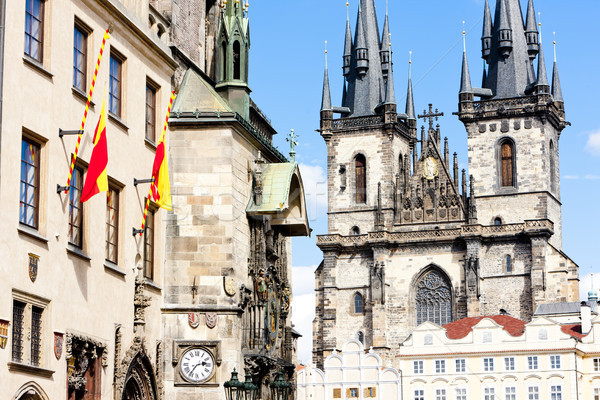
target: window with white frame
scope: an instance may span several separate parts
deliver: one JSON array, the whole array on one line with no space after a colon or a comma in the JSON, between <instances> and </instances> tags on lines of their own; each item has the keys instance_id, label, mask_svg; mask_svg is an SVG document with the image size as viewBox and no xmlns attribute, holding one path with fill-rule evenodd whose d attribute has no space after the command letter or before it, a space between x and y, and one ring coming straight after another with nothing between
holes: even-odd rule
<instances>
[{"instance_id":1,"label":"window with white frame","mask_svg":"<svg viewBox=\"0 0 600 400\"><path fill-rule=\"evenodd\" d=\"M484 371L486 372L490 372L494 371L494 359L492 358L484 358L483 361Z\"/></svg>"},{"instance_id":2,"label":"window with white frame","mask_svg":"<svg viewBox=\"0 0 600 400\"><path fill-rule=\"evenodd\" d=\"M511 371L515 370L515 358L513 357L506 357L504 358L505 364L505 370L507 371Z\"/></svg>"},{"instance_id":3,"label":"window with white frame","mask_svg":"<svg viewBox=\"0 0 600 400\"><path fill-rule=\"evenodd\" d=\"M551 385L551 396L550 400L562 400L562 389L561 385Z\"/></svg>"},{"instance_id":4,"label":"window with white frame","mask_svg":"<svg viewBox=\"0 0 600 400\"><path fill-rule=\"evenodd\" d=\"M561 356L559 355L551 355L550 357L550 361L551 369L560 369L561 367Z\"/></svg>"},{"instance_id":5,"label":"window with white frame","mask_svg":"<svg viewBox=\"0 0 600 400\"><path fill-rule=\"evenodd\" d=\"M491 387L488 387L484 388L484 400L495 400L495 388Z\"/></svg>"},{"instance_id":6,"label":"window with white frame","mask_svg":"<svg viewBox=\"0 0 600 400\"><path fill-rule=\"evenodd\" d=\"M537 370L538 368L538 357L536 356L528 356L528 366L529 370Z\"/></svg>"},{"instance_id":7,"label":"window with white frame","mask_svg":"<svg viewBox=\"0 0 600 400\"><path fill-rule=\"evenodd\" d=\"M505 400L516 400L516 387L512 386L514 387L506 387L505 390Z\"/></svg>"},{"instance_id":8,"label":"window with white frame","mask_svg":"<svg viewBox=\"0 0 600 400\"><path fill-rule=\"evenodd\" d=\"M465 388L456 388L456 392L455 390L456 395L455 400L467 400L467 389Z\"/></svg>"},{"instance_id":9,"label":"window with white frame","mask_svg":"<svg viewBox=\"0 0 600 400\"><path fill-rule=\"evenodd\" d=\"M445 364L445 360L435 360L435 369L437 374L444 373L446 372Z\"/></svg>"},{"instance_id":10,"label":"window with white frame","mask_svg":"<svg viewBox=\"0 0 600 400\"><path fill-rule=\"evenodd\" d=\"M594 358L593 361L594 370L595 372L599 372L600 370L600 358Z\"/></svg>"},{"instance_id":11,"label":"window with white frame","mask_svg":"<svg viewBox=\"0 0 600 400\"><path fill-rule=\"evenodd\" d=\"M425 400L424 391L423 389L416 389L418 390L414 390L414 395L413 400Z\"/></svg>"},{"instance_id":12,"label":"window with white frame","mask_svg":"<svg viewBox=\"0 0 600 400\"><path fill-rule=\"evenodd\" d=\"M423 361L421 360L417 361L414 361L413 364L413 370L414 374L423 374Z\"/></svg>"},{"instance_id":13,"label":"window with white frame","mask_svg":"<svg viewBox=\"0 0 600 400\"><path fill-rule=\"evenodd\" d=\"M464 373L466 370L466 360L464 359L457 359L456 361L455 359L456 372L459 373Z\"/></svg>"},{"instance_id":14,"label":"window with white frame","mask_svg":"<svg viewBox=\"0 0 600 400\"><path fill-rule=\"evenodd\" d=\"M593 400L600 400L600 388L594 388L594 395Z\"/></svg>"},{"instance_id":15,"label":"window with white frame","mask_svg":"<svg viewBox=\"0 0 600 400\"><path fill-rule=\"evenodd\" d=\"M436 389L435 390L435 400L447 400L446 393L446 389L444 388L438 388Z\"/></svg>"},{"instance_id":16,"label":"window with white frame","mask_svg":"<svg viewBox=\"0 0 600 400\"><path fill-rule=\"evenodd\" d=\"M539 394L539 387L537 386L532 386L528 387L528 400L538 400L540 399Z\"/></svg>"}]
</instances>

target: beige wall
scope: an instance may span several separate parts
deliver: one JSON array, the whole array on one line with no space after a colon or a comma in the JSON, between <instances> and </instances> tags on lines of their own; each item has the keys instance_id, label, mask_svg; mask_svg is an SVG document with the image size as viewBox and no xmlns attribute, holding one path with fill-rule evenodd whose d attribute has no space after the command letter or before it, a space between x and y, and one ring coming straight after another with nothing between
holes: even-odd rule
<instances>
[{"instance_id":1,"label":"beige wall","mask_svg":"<svg viewBox=\"0 0 600 400\"><path fill-rule=\"evenodd\" d=\"M145 143L145 83L148 76L161 87L157 94L157 126L161 126L170 96L170 78L173 73L173 63L164 44L154 40L147 28L147 18L131 12L116 2L88 0L47 0L45 12L43 67L39 67L23 60L24 2L7 1L1 161L0 222L4 237L0 244L0 254L4 262L0 263L1 282L0 319L12 320L12 290L48 299L48 307L44 312L42 344L43 368L54 371L52 378L40 378L34 373L16 373L7 369L5 364L11 360L11 339L6 349L0 351L0 377L5 395L10 397L26 382L35 380L50 399L65 398L66 374L65 349L59 361L53 355L53 331L72 331L100 340L108 345L109 366L102 371L102 398L112 397L115 324L122 325L122 356L132 343L134 279L143 249L140 237L132 237L131 228L140 226L147 185L133 186L133 178L149 178L154 156L154 147ZM119 202L119 273L104 266L106 202L104 194L97 195L83 205L84 219L83 252L92 259L88 261L67 252L68 218L68 200L66 194L56 194L56 184L65 185L71 156L76 144L76 136L58 137L59 128L70 130L79 129L86 101L72 92L73 29L75 16L93 30L88 39L87 71L89 88L103 33L109 23L114 24L114 32L107 44L100 68L95 92L79 154L81 163L89 162L92 150L92 137L102 105L102 94L107 83L110 49L113 45L126 59L123 70L123 109L122 124L108 118L107 133L109 158L108 176L122 187ZM40 210L38 238L19 232L19 188L21 135L25 131L41 143ZM159 322L164 251L164 210L156 214L155 239L156 288L146 287L146 295L151 296L151 305L146 311L146 320L145 339L154 364L156 344L162 333ZM33 284L28 275L28 252L40 255L38 279ZM147 1L140 1L140 7L147 9Z\"/></svg>"}]
</instances>

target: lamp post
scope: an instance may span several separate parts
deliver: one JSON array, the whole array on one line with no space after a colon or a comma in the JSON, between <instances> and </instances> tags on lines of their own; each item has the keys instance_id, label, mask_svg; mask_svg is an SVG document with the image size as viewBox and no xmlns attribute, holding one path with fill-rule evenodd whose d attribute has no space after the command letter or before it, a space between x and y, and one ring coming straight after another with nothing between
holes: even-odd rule
<instances>
[{"instance_id":1,"label":"lamp post","mask_svg":"<svg viewBox=\"0 0 600 400\"><path fill-rule=\"evenodd\" d=\"M270 384L271 392L271 400L288 400L289 391L291 387L291 383L287 382L283 379L283 372L280 370L278 373L277 378Z\"/></svg>"},{"instance_id":2,"label":"lamp post","mask_svg":"<svg viewBox=\"0 0 600 400\"><path fill-rule=\"evenodd\" d=\"M246 373L244 385L245 399L246 400L256 400L258 391L258 386L253 383L250 377L250 373Z\"/></svg>"},{"instance_id":3,"label":"lamp post","mask_svg":"<svg viewBox=\"0 0 600 400\"><path fill-rule=\"evenodd\" d=\"M238 373L234 367L231 375L231 379L223 384L226 396L226 400L256 400L258 390L258 386L252 383L251 379L249 374L247 373L245 378L245 382L239 381L238 377Z\"/></svg>"}]
</instances>

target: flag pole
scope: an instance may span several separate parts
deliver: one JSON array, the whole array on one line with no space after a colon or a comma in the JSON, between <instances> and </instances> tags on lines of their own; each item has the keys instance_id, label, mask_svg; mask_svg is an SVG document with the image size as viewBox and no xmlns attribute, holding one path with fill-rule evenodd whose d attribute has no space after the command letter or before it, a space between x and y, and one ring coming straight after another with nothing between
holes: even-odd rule
<instances>
[{"instance_id":1,"label":"flag pole","mask_svg":"<svg viewBox=\"0 0 600 400\"><path fill-rule=\"evenodd\" d=\"M75 151L72 158L69 174L65 191L64 190L65 195L69 190L73 172L85 126L86 121L92 96L95 86L97 76L106 41L110 38L110 26L105 32L103 38L99 54L96 65L92 82L88 96L86 105L77 142Z\"/></svg>"},{"instance_id":2,"label":"flag pole","mask_svg":"<svg viewBox=\"0 0 600 400\"><path fill-rule=\"evenodd\" d=\"M139 233L140 237L143 233L145 228L145 224L147 216L150 200L151 197L156 184L156 179L152 181L146 201L142 224L140 231L134 231L135 233ZM171 108L174 100L176 96L174 90L171 95L166 116L163 127L160 139L158 143L165 140L166 131ZM166 158L166 151L165 156Z\"/></svg>"}]
</instances>

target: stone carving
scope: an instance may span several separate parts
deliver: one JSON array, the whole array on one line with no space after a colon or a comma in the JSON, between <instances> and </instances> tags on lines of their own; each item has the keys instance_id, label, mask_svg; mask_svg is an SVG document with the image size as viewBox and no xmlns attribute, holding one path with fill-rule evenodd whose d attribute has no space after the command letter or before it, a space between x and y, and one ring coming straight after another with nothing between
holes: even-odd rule
<instances>
[{"instance_id":1,"label":"stone carving","mask_svg":"<svg viewBox=\"0 0 600 400\"><path fill-rule=\"evenodd\" d=\"M290 287L285 287L282 292L281 301L281 317L285 320L287 317L289 313L291 302L291 298L292 294L290 289L288 288Z\"/></svg>"},{"instance_id":2,"label":"stone carving","mask_svg":"<svg viewBox=\"0 0 600 400\"><path fill-rule=\"evenodd\" d=\"M150 304L151 297L144 295L144 282L143 277L137 276L135 282L134 307L134 325L137 333L137 327L145 324L145 310Z\"/></svg>"},{"instance_id":3,"label":"stone carving","mask_svg":"<svg viewBox=\"0 0 600 400\"><path fill-rule=\"evenodd\" d=\"M57 360L60 360L63 350L64 334L59 332L54 332L54 354Z\"/></svg>"},{"instance_id":4,"label":"stone carving","mask_svg":"<svg viewBox=\"0 0 600 400\"><path fill-rule=\"evenodd\" d=\"M217 313L212 312L210 313L206 313L205 316L205 320L206 326L210 329L214 329L217 324L218 320L218 316Z\"/></svg>"},{"instance_id":5,"label":"stone carving","mask_svg":"<svg viewBox=\"0 0 600 400\"><path fill-rule=\"evenodd\" d=\"M102 367L108 367L107 354L107 344L88 337L68 332L65 341L65 354L67 362L68 390L83 391L88 383L85 375L90 365L93 364L100 356Z\"/></svg>"},{"instance_id":6,"label":"stone carving","mask_svg":"<svg viewBox=\"0 0 600 400\"><path fill-rule=\"evenodd\" d=\"M236 281L234 278L230 277L223 277L224 285L224 290L226 294L227 295L231 297L235 295L237 291L236 288Z\"/></svg>"},{"instance_id":7,"label":"stone carving","mask_svg":"<svg viewBox=\"0 0 600 400\"><path fill-rule=\"evenodd\" d=\"M29 275L31 282L35 282L37 278L38 272L39 256L32 253L29 253Z\"/></svg>"},{"instance_id":8,"label":"stone carving","mask_svg":"<svg viewBox=\"0 0 600 400\"><path fill-rule=\"evenodd\" d=\"M384 123L384 116L366 116L368 117L346 118L338 119L333 121L333 129L349 128L354 127L370 126L382 123Z\"/></svg>"},{"instance_id":9,"label":"stone carving","mask_svg":"<svg viewBox=\"0 0 600 400\"><path fill-rule=\"evenodd\" d=\"M155 375L151 366L150 360L142 338L139 336L134 336L132 345L126 353L123 359L115 369L117 370L114 388L115 399L119 400L123 398L123 392L126 391L129 397L142 400L151 399L162 399L161 393L157 391Z\"/></svg>"},{"instance_id":10,"label":"stone carving","mask_svg":"<svg viewBox=\"0 0 600 400\"><path fill-rule=\"evenodd\" d=\"M199 313L197 312L189 312L188 315L188 323L192 329L196 329L199 325L200 321Z\"/></svg>"}]
</instances>

